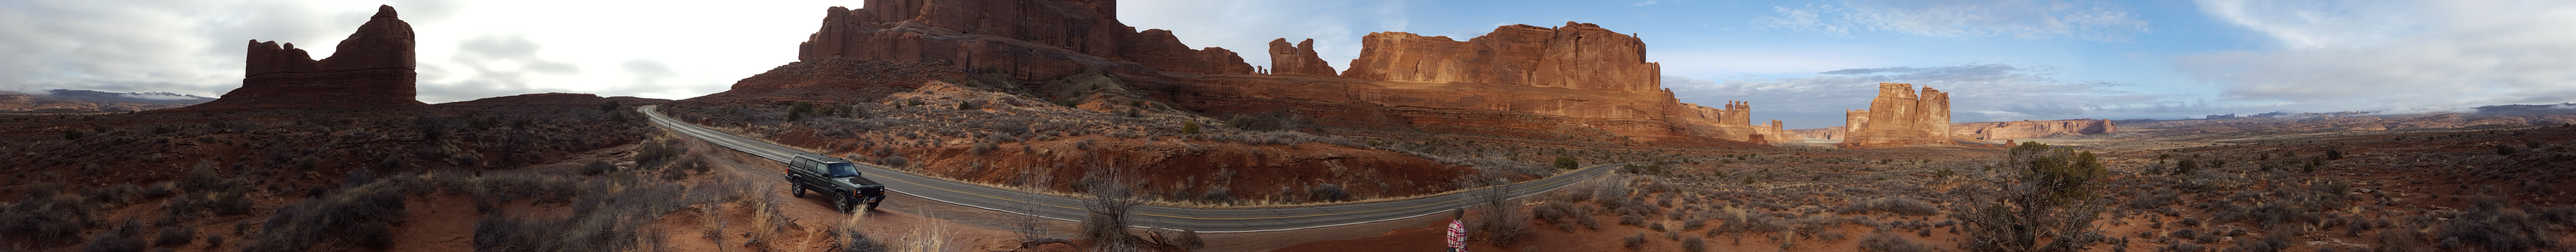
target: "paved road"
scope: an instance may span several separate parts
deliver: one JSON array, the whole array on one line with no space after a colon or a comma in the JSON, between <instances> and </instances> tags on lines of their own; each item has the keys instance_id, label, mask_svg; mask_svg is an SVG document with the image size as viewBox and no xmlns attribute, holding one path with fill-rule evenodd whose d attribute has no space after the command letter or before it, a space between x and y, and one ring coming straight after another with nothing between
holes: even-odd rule
<instances>
[{"instance_id":1,"label":"paved road","mask_svg":"<svg viewBox=\"0 0 2576 252\"><path fill-rule=\"evenodd\" d=\"M1472 194L1449 194L1409 200L1377 203L1277 209L1195 209L1149 206L1140 206L1132 210L1131 224L1139 227L1169 229L1191 228L1204 233L1224 233L1278 231L1394 220L1441 213L1477 205ZM859 169L867 177L884 184L893 191L953 204L999 211L1073 221L1084 218L1083 202L1078 200L954 182L884 169L862 164ZM672 119L653 110L654 106L638 107L654 124L729 148L782 162L803 151L709 129ZM1562 175L1510 185L1510 196L1517 198L1568 186L1575 182L1596 177L1628 163L1597 165Z\"/></svg>"}]
</instances>

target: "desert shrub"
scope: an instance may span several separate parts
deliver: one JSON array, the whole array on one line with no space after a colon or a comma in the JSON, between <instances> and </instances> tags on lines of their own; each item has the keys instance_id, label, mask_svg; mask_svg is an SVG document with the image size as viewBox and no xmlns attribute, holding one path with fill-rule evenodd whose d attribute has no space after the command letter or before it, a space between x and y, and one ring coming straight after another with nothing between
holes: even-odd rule
<instances>
[{"instance_id":1,"label":"desert shrub","mask_svg":"<svg viewBox=\"0 0 2576 252\"><path fill-rule=\"evenodd\" d=\"M2470 210L2459 214L2452 219L2439 235L2446 247L2455 239L2464 244L2473 244L2484 250L2491 251L2530 251L2555 246L2558 235L2554 232L2555 228L2547 223L2538 220L2520 210L2504 206L2504 200L2499 197L2485 196L2478 198Z\"/></svg>"},{"instance_id":2,"label":"desert shrub","mask_svg":"<svg viewBox=\"0 0 2576 252\"><path fill-rule=\"evenodd\" d=\"M1177 237L1173 239L1173 243L1184 248L1195 249L1200 249L1206 247L1204 240L1198 234L1194 229L1186 228L1182 230L1178 231Z\"/></svg>"},{"instance_id":3,"label":"desert shrub","mask_svg":"<svg viewBox=\"0 0 2576 252\"><path fill-rule=\"evenodd\" d=\"M206 237L207 244L206 247L209 250L220 247L225 241L227 237L223 234L211 234Z\"/></svg>"},{"instance_id":4,"label":"desert shrub","mask_svg":"<svg viewBox=\"0 0 2576 252\"><path fill-rule=\"evenodd\" d=\"M907 166L908 160L902 156L889 156L881 160L881 162L886 165L898 167L902 167Z\"/></svg>"},{"instance_id":5,"label":"desert shrub","mask_svg":"<svg viewBox=\"0 0 2576 252\"><path fill-rule=\"evenodd\" d=\"M88 252L136 252L143 251L146 247L144 241L139 237L120 232L108 231L92 237L80 246L81 251Z\"/></svg>"},{"instance_id":6,"label":"desert shrub","mask_svg":"<svg viewBox=\"0 0 2576 252\"><path fill-rule=\"evenodd\" d=\"M1859 251L1870 252L1931 252L1935 250L1930 246L1907 240L1897 235L1886 233L1878 233L1865 238L1858 243Z\"/></svg>"},{"instance_id":7,"label":"desert shrub","mask_svg":"<svg viewBox=\"0 0 2576 252\"><path fill-rule=\"evenodd\" d=\"M616 166L604 160L594 160L591 163L578 168L576 171L583 175L598 175L615 170Z\"/></svg>"},{"instance_id":8,"label":"desert shrub","mask_svg":"<svg viewBox=\"0 0 2576 252\"><path fill-rule=\"evenodd\" d=\"M1844 207L1840 212L1855 213L1876 211L1902 215L1932 215L1938 212L1937 206L1931 203L1915 200L1902 196L1893 196L1873 199L1857 200Z\"/></svg>"},{"instance_id":9,"label":"desert shrub","mask_svg":"<svg viewBox=\"0 0 2576 252\"><path fill-rule=\"evenodd\" d=\"M0 241L22 245L45 246L79 240L80 232L91 225L91 221L97 218L81 198L63 195L59 191L58 186L51 184L41 184L30 187L25 197L13 204L0 208L0 236L12 237Z\"/></svg>"},{"instance_id":10,"label":"desert shrub","mask_svg":"<svg viewBox=\"0 0 2576 252\"><path fill-rule=\"evenodd\" d=\"M396 179L378 180L324 197L310 199L280 208L270 216L259 236L244 245L243 251L251 252L272 251L303 251L325 240L336 240L364 246L381 247L389 235L388 222L398 221L409 213L405 212L406 198L411 192L402 191L405 187L393 181L407 176L395 176Z\"/></svg>"},{"instance_id":11,"label":"desert shrub","mask_svg":"<svg viewBox=\"0 0 2576 252\"><path fill-rule=\"evenodd\" d=\"M197 232L196 227L192 226L187 226L171 227L165 226L160 229L153 244L155 246L161 246L182 245L190 243Z\"/></svg>"},{"instance_id":12,"label":"desert shrub","mask_svg":"<svg viewBox=\"0 0 2576 252\"><path fill-rule=\"evenodd\" d=\"M1624 247L1630 250L1640 250L1645 241L1645 232L1639 232L1634 235L1628 236L1621 238Z\"/></svg>"},{"instance_id":13,"label":"desert shrub","mask_svg":"<svg viewBox=\"0 0 2576 252\"><path fill-rule=\"evenodd\" d=\"M1309 202L1331 202L1347 200L1350 196L1342 186L1331 183L1322 183L1308 188Z\"/></svg>"},{"instance_id":14,"label":"desert shrub","mask_svg":"<svg viewBox=\"0 0 2576 252\"><path fill-rule=\"evenodd\" d=\"M1619 218L1618 224L1624 225L1637 226L1645 226L1645 218L1640 215L1624 215Z\"/></svg>"},{"instance_id":15,"label":"desert shrub","mask_svg":"<svg viewBox=\"0 0 2576 252\"><path fill-rule=\"evenodd\" d=\"M1577 160L1573 157L1567 156L1559 156L1554 159L1553 166L1559 169L1577 169L1579 165Z\"/></svg>"}]
</instances>

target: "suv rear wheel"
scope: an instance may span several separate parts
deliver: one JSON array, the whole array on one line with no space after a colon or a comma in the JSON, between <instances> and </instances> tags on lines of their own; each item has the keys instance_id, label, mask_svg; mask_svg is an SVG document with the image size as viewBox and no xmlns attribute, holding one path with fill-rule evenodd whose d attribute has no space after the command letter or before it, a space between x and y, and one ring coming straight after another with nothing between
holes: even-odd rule
<instances>
[{"instance_id":1,"label":"suv rear wheel","mask_svg":"<svg viewBox=\"0 0 2576 252\"><path fill-rule=\"evenodd\" d=\"M791 183L789 186L791 187L793 192L792 195L795 197L802 198L806 193L807 189L804 188Z\"/></svg>"}]
</instances>

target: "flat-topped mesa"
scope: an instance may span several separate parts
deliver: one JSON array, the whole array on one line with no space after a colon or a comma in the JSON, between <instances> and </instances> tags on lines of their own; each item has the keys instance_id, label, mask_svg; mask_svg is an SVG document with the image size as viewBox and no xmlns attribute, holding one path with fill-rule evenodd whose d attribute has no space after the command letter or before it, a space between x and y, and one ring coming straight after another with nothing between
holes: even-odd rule
<instances>
[{"instance_id":1,"label":"flat-topped mesa","mask_svg":"<svg viewBox=\"0 0 2576 252\"><path fill-rule=\"evenodd\" d=\"M1325 61L1321 59L1314 49L1314 39L1306 39L1291 46L1283 37L1270 42L1268 52L1272 62L1269 68L1270 74L1293 74L1331 76L1337 76L1336 70Z\"/></svg>"},{"instance_id":2,"label":"flat-topped mesa","mask_svg":"<svg viewBox=\"0 0 2576 252\"><path fill-rule=\"evenodd\" d=\"M1879 95L1872 103L1869 110L1847 110L1847 134L1840 146L1889 146L1943 144L1955 143L1949 136L1949 102L1947 94L1929 87L1921 88L1919 95L1909 83L1881 83Z\"/></svg>"},{"instance_id":3,"label":"flat-topped mesa","mask_svg":"<svg viewBox=\"0 0 2576 252\"><path fill-rule=\"evenodd\" d=\"M1680 105L1690 111L1683 116L1680 123L1688 125L1690 135L1737 141L1752 141L1751 135L1762 134L1774 134L1765 139L1773 141L1784 141L1788 139L1773 133L1766 133L1762 127L1757 127L1751 123L1749 102L1743 101L1729 101L1720 108L1716 108L1686 103Z\"/></svg>"},{"instance_id":4,"label":"flat-topped mesa","mask_svg":"<svg viewBox=\"0 0 2576 252\"><path fill-rule=\"evenodd\" d=\"M1345 77L1394 80L1474 82L1620 90L1659 90L1659 63L1645 61L1644 45L1640 39L1629 35L1616 33L1593 24L1569 22L1564 26L1552 28L1523 25L1500 26L1489 34L1465 41L1456 41L1444 36L1429 37L1403 32L1376 32L1362 37L1362 52L1341 75Z\"/></svg>"},{"instance_id":5,"label":"flat-topped mesa","mask_svg":"<svg viewBox=\"0 0 2576 252\"><path fill-rule=\"evenodd\" d=\"M1249 73L1255 71L1234 52L1220 48L1191 49L1165 30L1138 31L1117 21L1115 1L965 0L867 0L861 9L829 7L820 29L799 46L799 61L839 58L919 63L946 62L960 69L996 69L1024 78L1053 78L1095 69L1106 69L1126 73L1137 73L1143 70L1185 72L1206 74ZM1121 65L1124 60L1136 65Z\"/></svg>"},{"instance_id":6,"label":"flat-topped mesa","mask_svg":"<svg viewBox=\"0 0 2576 252\"><path fill-rule=\"evenodd\" d=\"M2087 119L2035 121L1979 122L1953 124L1950 133L1950 137L1965 140L1984 140L2040 138L2061 134L2100 134L2118 132L2116 124L2109 120Z\"/></svg>"},{"instance_id":7,"label":"flat-topped mesa","mask_svg":"<svg viewBox=\"0 0 2576 252\"><path fill-rule=\"evenodd\" d=\"M379 11L347 38L340 42L333 56L318 61L311 58L308 52L289 43L252 40L248 42L242 86L229 92L216 100L175 110L229 110L233 109L414 107L427 105L416 100L415 43L412 27L400 19L393 7L380 5Z\"/></svg>"}]
</instances>

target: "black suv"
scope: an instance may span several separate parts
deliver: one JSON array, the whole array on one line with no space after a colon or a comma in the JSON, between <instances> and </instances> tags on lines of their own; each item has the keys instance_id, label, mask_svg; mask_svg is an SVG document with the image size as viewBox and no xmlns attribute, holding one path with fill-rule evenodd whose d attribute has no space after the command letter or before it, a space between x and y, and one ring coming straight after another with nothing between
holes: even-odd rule
<instances>
[{"instance_id":1,"label":"black suv","mask_svg":"<svg viewBox=\"0 0 2576 252\"><path fill-rule=\"evenodd\" d=\"M790 183L796 197L803 197L807 191L815 191L832 198L834 209L839 212L850 213L857 204L865 204L864 210L873 210L885 198L883 185L862 177L853 164L844 159L831 157L815 153L801 153L791 159L785 179Z\"/></svg>"}]
</instances>

